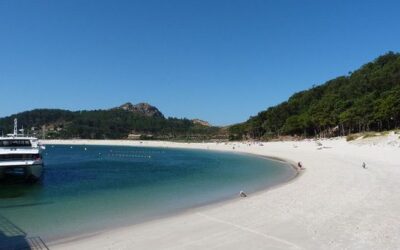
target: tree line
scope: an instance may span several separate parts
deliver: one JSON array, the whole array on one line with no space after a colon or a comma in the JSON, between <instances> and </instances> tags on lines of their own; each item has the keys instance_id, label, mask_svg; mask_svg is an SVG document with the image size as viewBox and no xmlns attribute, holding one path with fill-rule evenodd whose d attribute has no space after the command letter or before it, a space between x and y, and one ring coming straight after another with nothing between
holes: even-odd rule
<instances>
[{"instance_id":1,"label":"tree line","mask_svg":"<svg viewBox=\"0 0 400 250\"><path fill-rule=\"evenodd\" d=\"M0 130L5 134L11 132L13 127L13 119L18 118L19 128L24 127L26 134L34 135L39 137L67 139L73 138L92 139L126 139L130 133L142 135L142 139L164 139L191 140L196 139L203 140L221 137L219 128L204 126L193 123L190 119L185 119L157 117L150 117L120 109L81 111L72 111L56 109L36 109L5 117L0 119Z\"/></svg>"},{"instance_id":2,"label":"tree line","mask_svg":"<svg viewBox=\"0 0 400 250\"><path fill-rule=\"evenodd\" d=\"M329 81L322 85L312 87L311 89L294 94L286 101L259 113L245 122L231 126L229 130L230 139L242 139L246 138L263 139L286 135L307 137L320 136L337 136L366 131L379 131L399 128L400 124L400 54L390 52L364 65L359 69L345 76L341 76Z\"/></svg>"}]
</instances>

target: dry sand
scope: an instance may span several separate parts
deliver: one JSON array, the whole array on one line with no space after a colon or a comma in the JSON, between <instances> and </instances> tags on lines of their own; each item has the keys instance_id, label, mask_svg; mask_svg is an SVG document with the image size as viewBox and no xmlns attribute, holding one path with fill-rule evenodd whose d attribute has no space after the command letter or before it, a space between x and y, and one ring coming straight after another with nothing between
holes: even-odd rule
<instances>
[{"instance_id":1,"label":"dry sand","mask_svg":"<svg viewBox=\"0 0 400 250\"><path fill-rule=\"evenodd\" d=\"M250 195L246 198L239 198L210 206L193 209L181 214L140 224L122 228L118 228L81 238L69 239L49 243L50 249L276 249L400 249L400 150L398 136L392 133L389 137L355 141L350 143L341 138L330 140L321 140L322 145L311 140L296 142L271 142L259 144L233 143L191 143L120 141L90 141L86 140L64 141L49 141L45 143L120 145L169 147L235 151L283 158L296 162L301 161L305 169L299 177L284 185ZM361 168L364 161L367 169Z\"/></svg>"}]
</instances>

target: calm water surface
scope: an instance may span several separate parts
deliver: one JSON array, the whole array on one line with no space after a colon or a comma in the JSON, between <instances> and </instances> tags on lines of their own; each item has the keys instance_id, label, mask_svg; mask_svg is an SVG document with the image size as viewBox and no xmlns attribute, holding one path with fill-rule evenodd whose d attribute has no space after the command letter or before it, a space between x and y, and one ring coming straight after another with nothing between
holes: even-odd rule
<instances>
[{"instance_id":1,"label":"calm water surface","mask_svg":"<svg viewBox=\"0 0 400 250\"><path fill-rule=\"evenodd\" d=\"M52 240L63 237L67 237L112 227L136 223L193 207L237 196L240 189L250 193L283 182L294 176L294 170L284 163L248 155L199 150L104 146L49 146L45 152L45 172L43 182L32 185L22 184L0 184L0 228L12 225L24 231L29 236L39 236L45 240Z\"/></svg>"}]
</instances>

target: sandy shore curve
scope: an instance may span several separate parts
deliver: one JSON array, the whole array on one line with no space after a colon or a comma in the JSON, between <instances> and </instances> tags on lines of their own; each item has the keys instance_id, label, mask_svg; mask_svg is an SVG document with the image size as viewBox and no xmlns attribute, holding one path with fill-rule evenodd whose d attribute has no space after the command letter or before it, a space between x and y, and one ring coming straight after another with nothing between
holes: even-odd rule
<instances>
[{"instance_id":1,"label":"sandy shore curve","mask_svg":"<svg viewBox=\"0 0 400 250\"><path fill-rule=\"evenodd\" d=\"M400 181L400 147L372 142L364 143L349 143L343 138L329 140L323 140L321 145L311 140L296 142L271 142L259 144L247 143L183 143L148 141L142 142L137 141L95 140L44 141L48 144L122 145L185 148L233 151L288 159L294 162L301 161L305 169L300 177L286 185L256 193L244 199L236 199L192 210L173 216L140 224L115 229L86 237L49 242L50 249L398 249L400 245ZM362 168L363 161L367 163L367 169Z\"/></svg>"}]
</instances>

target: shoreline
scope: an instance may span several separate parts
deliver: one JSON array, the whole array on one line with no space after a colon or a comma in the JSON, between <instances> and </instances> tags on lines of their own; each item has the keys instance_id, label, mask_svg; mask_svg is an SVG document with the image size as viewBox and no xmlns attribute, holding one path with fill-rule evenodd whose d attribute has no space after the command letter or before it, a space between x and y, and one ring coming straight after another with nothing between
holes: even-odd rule
<instances>
[{"instance_id":1,"label":"shoreline","mask_svg":"<svg viewBox=\"0 0 400 250\"><path fill-rule=\"evenodd\" d=\"M232 196L201 203L177 210L164 213L144 219L138 222L122 224L109 225L100 230L86 231L79 234L50 238L48 242L49 245L57 245L98 236L117 229L135 226L142 224L167 218L195 212L198 212L208 208L212 208L220 206L242 198L237 195ZM278 167L290 169L291 174L284 181L278 182L258 188L250 192L245 192L249 196L254 196L260 193L272 190L281 186L286 185L293 181L301 174L301 170L297 167L296 163L281 158L268 156L246 152L233 152L226 150L219 150L216 152L238 154L246 156L256 157L264 160L280 162L282 165ZM62 140L58 141L46 141L46 146L50 145L77 146L83 147L86 146L105 146L105 144L94 140L87 143L77 140L72 143L67 140ZM195 150L208 151L211 149L197 148L188 148L169 146L162 147L155 145L125 145L127 142L123 141L124 145L119 144L110 144L108 140L106 146L114 147L112 146L157 148L167 148L183 150Z\"/></svg>"},{"instance_id":2,"label":"shoreline","mask_svg":"<svg viewBox=\"0 0 400 250\"><path fill-rule=\"evenodd\" d=\"M146 146L205 149L247 153L263 157L273 155L278 158L290 160L285 162L302 161L306 171L300 171L303 178L295 178L284 183L253 193L245 199L233 199L184 211L178 214L134 225L102 231L97 234L48 243L52 249L156 249L171 248L175 249L192 248L249 249L281 248L290 249L333 249L350 248L369 249L373 248L394 249L400 244L400 238L398 234L400 227L397 223L400 219L400 201L392 198L391 191L395 192L399 187L400 168L395 166L400 159L400 149L386 146L375 146L370 143L362 145L347 142L342 138L332 140L323 140L324 148L319 148L313 140L294 142L267 142L263 146L239 142L219 143L183 143L147 141L141 143L137 141L102 141L80 140L57 142L46 140L45 144L105 145L128 146ZM367 161L367 170L360 168L361 161Z\"/></svg>"},{"instance_id":3,"label":"shoreline","mask_svg":"<svg viewBox=\"0 0 400 250\"><path fill-rule=\"evenodd\" d=\"M227 197L220 199L191 206L177 211L165 213L152 218L148 218L136 223L123 225L117 225L109 226L101 230L86 232L74 236L58 237L50 240L48 244L54 244L56 245L97 236L114 230L120 228L124 228L138 225L167 218L200 211L208 208L212 208L220 206L242 198L238 196ZM290 168L294 173L284 181L260 188L250 192L245 192L249 196L254 196L260 193L270 191L290 183L300 176L303 170L299 168L296 163L290 160L277 157L251 153L249 152L244 152L224 150L213 150L212 151L223 152L246 155L271 161L275 161L285 164L279 167ZM52 141L46 140L45 145L86 146L114 146L135 147L158 148L163 148L197 150L202 150L207 151L211 149L199 148L188 148L178 147L171 145L160 147L156 145L144 145L140 144L130 145L125 145L131 141L122 141L123 145L117 143L122 143L119 139L115 145L111 140L102 142L102 141L93 140L87 141L75 140L72 142L68 140L62 140ZM160 141L156 141L157 145Z\"/></svg>"}]
</instances>

